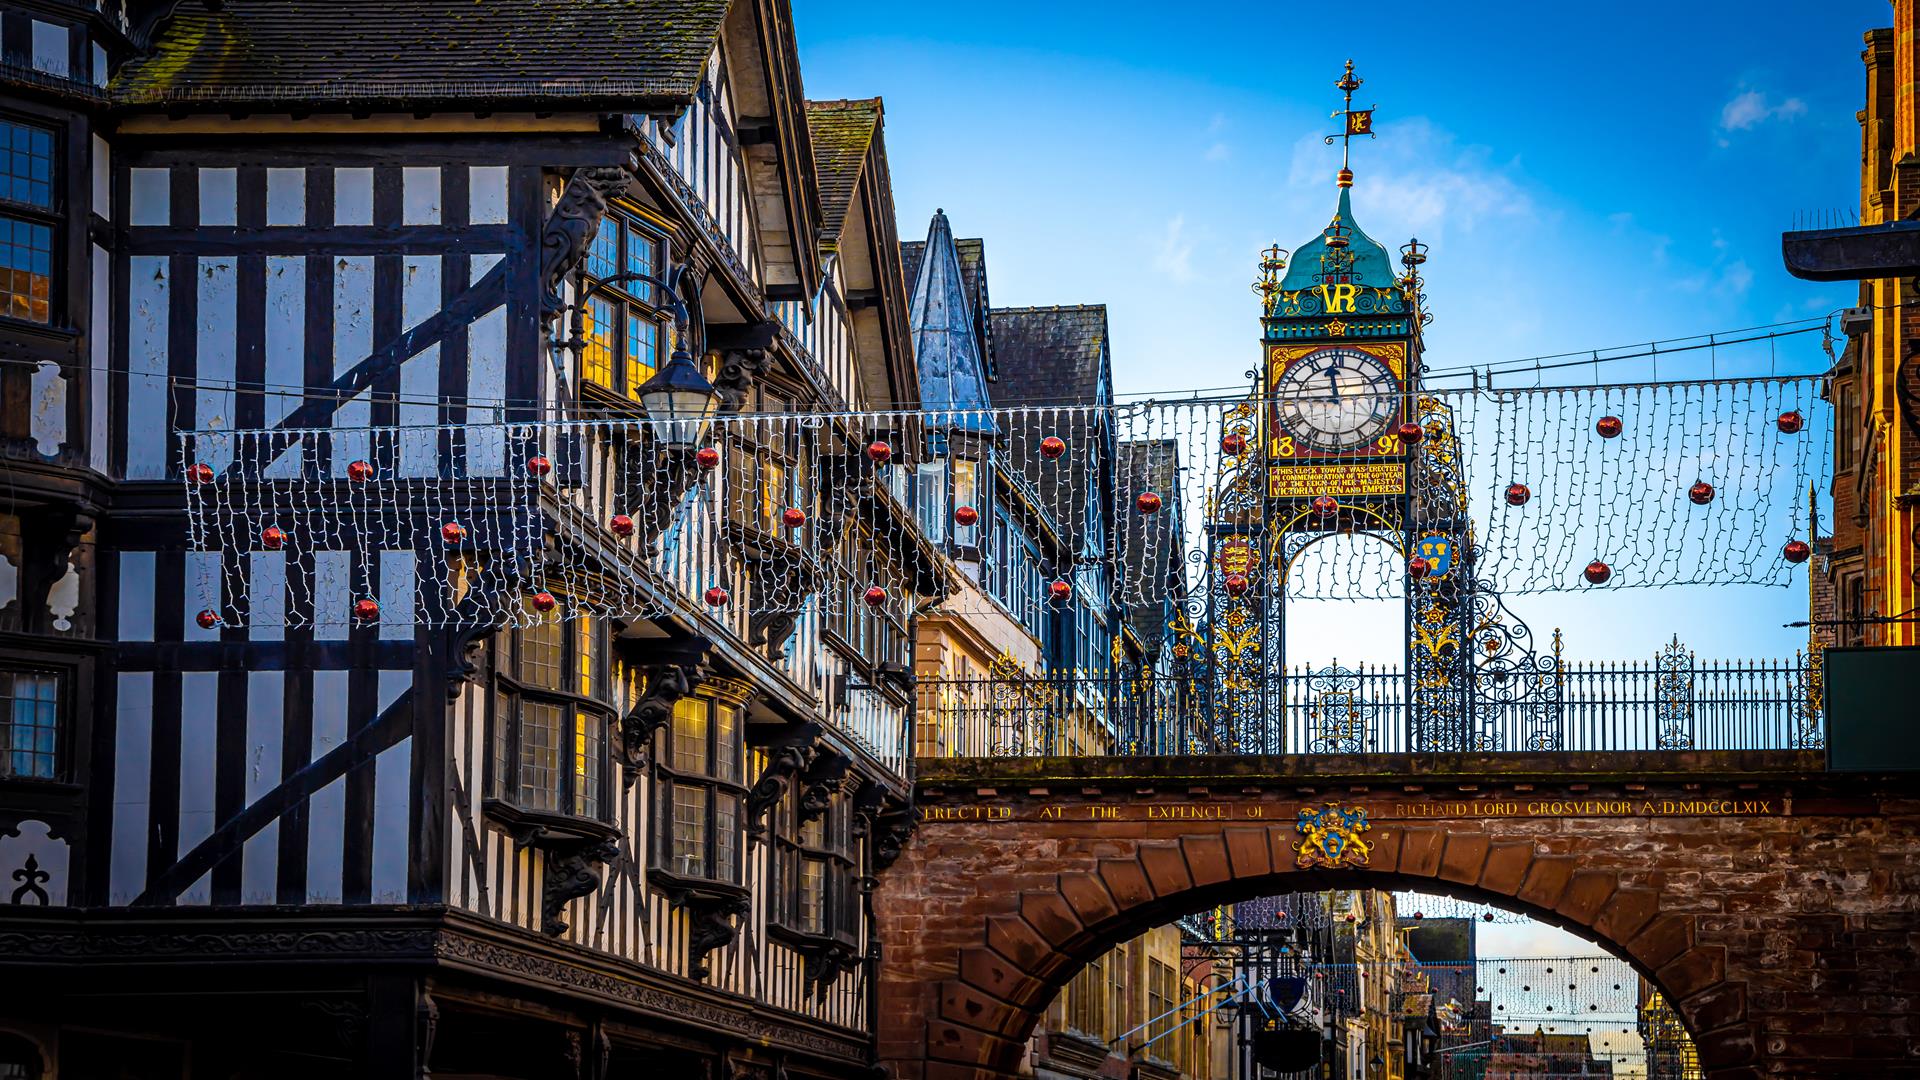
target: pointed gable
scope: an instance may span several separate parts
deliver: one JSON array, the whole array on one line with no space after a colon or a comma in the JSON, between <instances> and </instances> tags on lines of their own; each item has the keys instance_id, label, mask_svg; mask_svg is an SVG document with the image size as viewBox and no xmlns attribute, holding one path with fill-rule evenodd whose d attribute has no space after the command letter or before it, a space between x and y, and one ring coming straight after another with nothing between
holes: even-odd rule
<instances>
[{"instance_id":1,"label":"pointed gable","mask_svg":"<svg viewBox=\"0 0 1920 1080\"><path fill-rule=\"evenodd\" d=\"M922 409L984 410L990 406L976 332L975 317L950 225L942 209L935 211L910 290L910 317ZM953 417L950 428L984 434L997 434L997 427L988 415Z\"/></svg>"},{"instance_id":2,"label":"pointed gable","mask_svg":"<svg viewBox=\"0 0 1920 1080\"><path fill-rule=\"evenodd\" d=\"M977 350L985 377L990 383L999 379L992 342L990 314L990 302L983 238L956 238L954 243L973 316ZM916 281L926 245L923 241L910 241L899 244L906 280L910 283Z\"/></svg>"},{"instance_id":3,"label":"pointed gable","mask_svg":"<svg viewBox=\"0 0 1920 1080\"><path fill-rule=\"evenodd\" d=\"M880 117L880 99L808 101L805 108L821 199L821 244L830 250L839 239L855 196Z\"/></svg>"}]
</instances>

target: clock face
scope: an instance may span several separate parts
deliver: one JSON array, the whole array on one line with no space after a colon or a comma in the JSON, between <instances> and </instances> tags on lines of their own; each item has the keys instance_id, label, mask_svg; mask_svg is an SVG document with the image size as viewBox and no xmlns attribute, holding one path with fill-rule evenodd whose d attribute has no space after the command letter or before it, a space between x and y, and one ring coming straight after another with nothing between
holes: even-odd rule
<instances>
[{"instance_id":1,"label":"clock face","mask_svg":"<svg viewBox=\"0 0 1920 1080\"><path fill-rule=\"evenodd\" d=\"M1309 449L1324 451L1345 451L1368 445L1386 433L1395 420L1400 401L1397 381L1383 361L1359 349L1330 346L1302 356L1286 367L1275 387L1275 416L1285 432Z\"/></svg>"}]
</instances>

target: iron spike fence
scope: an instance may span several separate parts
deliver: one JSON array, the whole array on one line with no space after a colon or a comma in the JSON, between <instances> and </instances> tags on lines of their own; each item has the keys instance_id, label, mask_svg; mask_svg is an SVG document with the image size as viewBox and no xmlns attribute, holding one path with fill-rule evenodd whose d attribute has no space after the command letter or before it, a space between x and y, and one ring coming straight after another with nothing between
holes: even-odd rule
<instances>
[{"instance_id":1,"label":"iron spike fence","mask_svg":"<svg viewBox=\"0 0 1920 1080\"><path fill-rule=\"evenodd\" d=\"M923 756L1005 756L1408 753L1471 750L1485 752L1559 751L1810 750L1826 745L1817 698L1818 663L1803 656L1777 661L1700 661L1676 644L1645 663L1559 661L1543 675L1550 693L1521 701L1495 691L1475 695L1471 730L1435 737L1411 721L1418 711L1405 671L1388 666L1299 666L1270 681L1267 710L1257 716L1216 708L1220 700L1202 680L1162 675L1128 680L1096 674L1002 675L960 679L922 679L918 685L918 753Z\"/></svg>"}]
</instances>

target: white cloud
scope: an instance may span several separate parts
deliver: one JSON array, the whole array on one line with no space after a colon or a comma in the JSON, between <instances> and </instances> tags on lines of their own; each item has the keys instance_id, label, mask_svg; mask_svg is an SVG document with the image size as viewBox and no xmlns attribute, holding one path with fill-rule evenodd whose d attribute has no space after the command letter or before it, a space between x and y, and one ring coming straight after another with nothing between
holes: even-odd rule
<instances>
[{"instance_id":1,"label":"white cloud","mask_svg":"<svg viewBox=\"0 0 1920 1080\"><path fill-rule=\"evenodd\" d=\"M1750 130L1771 119L1790 120L1807 112L1807 106L1801 98L1789 97L1773 105L1765 92L1751 89L1736 94L1722 109L1720 125L1725 132Z\"/></svg>"},{"instance_id":2,"label":"white cloud","mask_svg":"<svg viewBox=\"0 0 1920 1080\"><path fill-rule=\"evenodd\" d=\"M1185 237L1185 214L1177 214L1167 222L1160 247L1153 260L1156 269L1176 281L1187 281L1193 278L1192 264L1193 242Z\"/></svg>"},{"instance_id":3,"label":"white cloud","mask_svg":"<svg viewBox=\"0 0 1920 1080\"><path fill-rule=\"evenodd\" d=\"M1450 228L1468 232L1487 220L1529 221L1539 217L1539 206L1514 178L1518 170L1516 161L1497 162L1487 147L1458 145L1452 135L1419 118L1397 122L1388 138L1355 146L1353 167L1359 178L1355 196L1364 188L1367 222L1391 222L1428 240L1436 240ZM1306 136L1295 142L1288 181L1291 188L1328 193L1339 158L1329 153L1320 137Z\"/></svg>"},{"instance_id":4,"label":"white cloud","mask_svg":"<svg viewBox=\"0 0 1920 1080\"><path fill-rule=\"evenodd\" d=\"M1214 142L1207 150L1204 155L1204 159L1211 162L1223 161L1229 158L1231 151L1229 146L1224 142Z\"/></svg>"}]
</instances>

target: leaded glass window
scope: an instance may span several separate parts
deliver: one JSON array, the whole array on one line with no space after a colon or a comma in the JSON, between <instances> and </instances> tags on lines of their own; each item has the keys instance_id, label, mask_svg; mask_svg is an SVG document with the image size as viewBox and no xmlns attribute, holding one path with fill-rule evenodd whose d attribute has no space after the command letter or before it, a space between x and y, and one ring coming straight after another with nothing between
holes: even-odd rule
<instances>
[{"instance_id":1,"label":"leaded glass window","mask_svg":"<svg viewBox=\"0 0 1920 1080\"><path fill-rule=\"evenodd\" d=\"M698 692L676 702L671 722L656 735L657 793L656 865L675 877L739 885L742 881L744 738L744 714L738 702Z\"/></svg>"}]
</instances>

